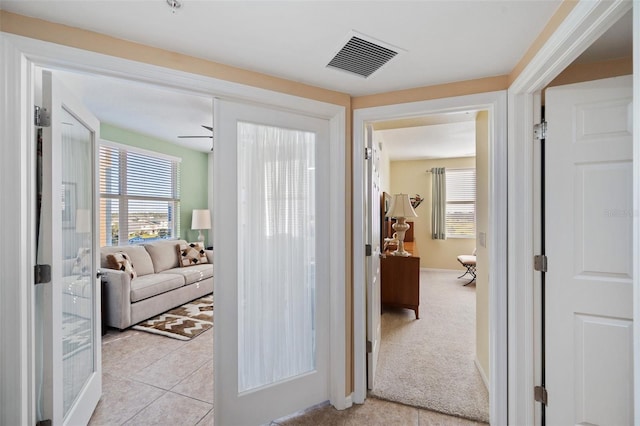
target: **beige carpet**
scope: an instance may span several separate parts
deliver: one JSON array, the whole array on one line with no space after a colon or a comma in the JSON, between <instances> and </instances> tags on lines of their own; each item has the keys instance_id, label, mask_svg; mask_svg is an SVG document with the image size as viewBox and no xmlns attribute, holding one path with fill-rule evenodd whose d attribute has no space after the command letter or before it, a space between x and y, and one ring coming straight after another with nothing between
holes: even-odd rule
<instances>
[{"instance_id":1,"label":"beige carpet","mask_svg":"<svg viewBox=\"0 0 640 426\"><path fill-rule=\"evenodd\" d=\"M375 387L370 393L376 397L483 422L489 422L489 411L488 392L474 363L475 355L475 285L463 286L468 280L456 279L459 274L454 271L421 271L420 320L415 320L413 311L400 309L384 309L382 317L382 340Z\"/></svg>"}]
</instances>

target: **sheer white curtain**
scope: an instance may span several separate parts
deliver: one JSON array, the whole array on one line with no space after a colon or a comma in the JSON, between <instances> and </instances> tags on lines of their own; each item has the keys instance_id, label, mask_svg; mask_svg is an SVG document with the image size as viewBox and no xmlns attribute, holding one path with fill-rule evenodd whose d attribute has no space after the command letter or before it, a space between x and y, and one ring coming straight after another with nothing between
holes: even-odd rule
<instances>
[{"instance_id":1,"label":"sheer white curtain","mask_svg":"<svg viewBox=\"0 0 640 426\"><path fill-rule=\"evenodd\" d=\"M315 368L315 222L315 134L311 133L256 124L238 122L238 209L239 213L238 236L238 314L239 392L264 386L311 371Z\"/></svg>"},{"instance_id":2,"label":"sheer white curtain","mask_svg":"<svg viewBox=\"0 0 640 426\"><path fill-rule=\"evenodd\" d=\"M446 202L447 198L446 191L446 183L445 168L431 168L432 180L432 239L437 240L442 240L446 239Z\"/></svg>"}]
</instances>

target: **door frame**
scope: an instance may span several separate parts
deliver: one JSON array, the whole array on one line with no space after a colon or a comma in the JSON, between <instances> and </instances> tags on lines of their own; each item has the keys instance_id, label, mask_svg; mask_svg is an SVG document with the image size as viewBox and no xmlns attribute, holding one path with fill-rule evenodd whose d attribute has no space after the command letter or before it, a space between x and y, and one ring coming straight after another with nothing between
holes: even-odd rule
<instances>
[{"instance_id":1,"label":"door frame","mask_svg":"<svg viewBox=\"0 0 640 426\"><path fill-rule=\"evenodd\" d=\"M508 183L508 227L509 245L508 261L509 327L508 390L508 424L541 424L540 409L534 400L533 387L540 384L539 372L540 362L540 298L536 293L541 279L534 273L532 260L539 246L539 210L540 186L539 151L533 136L533 125L539 121L540 94L543 89L624 14L632 7L632 1L618 0L613 2L580 0L554 32L547 39L508 89L509 118L508 129ZM638 215L640 204L640 174L637 166L640 162L640 120L634 120L634 206L635 210L633 235L634 259L640 254L640 223ZM634 118L640 115L640 38L639 33L640 7L634 7ZM635 423L640 422L640 330L634 326L634 389ZM634 322L640 313L640 266L634 263L633 287L634 291Z\"/></svg>"},{"instance_id":2,"label":"door frame","mask_svg":"<svg viewBox=\"0 0 640 426\"><path fill-rule=\"evenodd\" d=\"M365 234L364 187L366 183L363 156L365 145L364 135L365 125L370 122L476 109L489 110L489 208L491 213L489 217L489 232L492 243L490 247L490 269L492 278L489 284L490 408L490 419L493 424L506 424L507 408L507 266L504 260L507 256L507 229L505 225L507 216L507 91L499 91L464 96L353 110L353 174L354 178L353 193L353 222L354 326L354 402L363 403L366 396L366 315Z\"/></svg>"},{"instance_id":3,"label":"door frame","mask_svg":"<svg viewBox=\"0 0 640 426\"><path fill-rule=\"evenodd\" d=\"M330 336L329 400L336 408L343 409L350 406L350 397L345 395L347 363L345 295L346 276L345 213L346 203L346 107L205 76L133 61L6 33L0 33L0 53L2 74L7 77L0 82L0 94L5 101L0 103L0 122L6 124L0 129L4 150L0 162L0 215L3 225L3 237L0 242L0 268L3 272L0 294L0 374L3 378L0 384L0 424L35 424L34 399L35 392L33 348L33 305L34 223L34 187L35 154L29 141L33 140L32 111L34 96L31 89L33 66L38 65L51 69L61 68L100 75L112 76L182 90L207 96L254 102L268 106L297 112L328 120L330 126L329 169L330 213ZM21 326L12 328L17 322Z\"/></svg>"}]
</instances>

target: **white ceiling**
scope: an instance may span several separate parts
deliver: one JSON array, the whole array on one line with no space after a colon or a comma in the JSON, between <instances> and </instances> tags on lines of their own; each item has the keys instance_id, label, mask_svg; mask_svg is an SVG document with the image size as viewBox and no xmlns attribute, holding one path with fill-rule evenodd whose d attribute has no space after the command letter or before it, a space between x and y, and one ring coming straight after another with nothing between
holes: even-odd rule
<instances>
[{"instance_id":1,"label":"white ceiling","mask_svg":"<svg viewBox=\"0 0 640 426\"><path fill-rule=\"evenodd\" d=\"M562 0L379 1L331 1L327 0L257 1L183 0L183 7L173 14L165 0L44 0L14 1L0 0L0 7L4 10L90 30L149 45L357 96L509 73L558 7ZM207 98L104 77L66 74L63 79L102 121L206 152L211 148L211 139L178 139L176 135L209 135L200 125L212 125L211 100ZM329 68L325 66L353 30L404 50L368 79ZM600 60L619 51L620 39L630 40L631 15L593 57L582 57L584 61Z\"/></svg>"},{"instance_id":2,"label":"white ceiling","mask_svg":"<svg viewBox=\"0 0 640 426\"><path fill-rule=\"evenodd\" d=\"M103 122L151 136L195 150L207 152L211 149L212 139L206 138L180 139L178 135L192 135L211 136L211 132L201 127L202 125L213 126L212 99L150 85L107 77L67 72L58 70L54 72L72 92Z\"/></svg>"},{"instance_id":3,"label":"white ceiling","mask_svg":"<svg viewBox=\"0 0 640 426\"><path fill-rule=\"evenodd\" d=\"M406 127L389 128L384 130L375 130L374 135L374 142L381 142L391 161L405 160L468 157L475 156L475 144L476 140L475 129L475 112L433 115L428 117L431 124Z\"/></svg>"}]
</instances>

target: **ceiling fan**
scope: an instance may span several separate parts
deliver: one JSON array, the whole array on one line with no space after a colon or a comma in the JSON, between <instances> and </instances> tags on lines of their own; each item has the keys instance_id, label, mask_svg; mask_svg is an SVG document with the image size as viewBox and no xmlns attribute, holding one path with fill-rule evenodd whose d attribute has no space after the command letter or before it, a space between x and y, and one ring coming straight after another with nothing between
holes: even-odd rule
<instances>
[{"instance_id":1,"label":"ceiling fan","mask_svg":"<svg viewBox=\"0 0 640 426\"><path fill-rule=\"evenodd\" d=\"M178 138L213 138L213 135L179 135ZM202 127L212 132L213 132L213 128L209 126L202 125L201 127Z\"/></svg>"}]
</instances>

